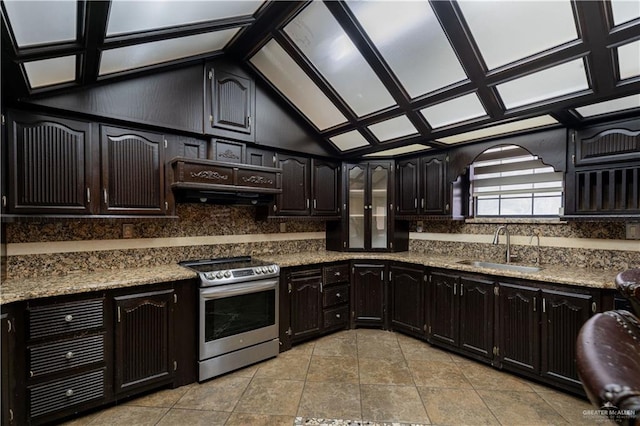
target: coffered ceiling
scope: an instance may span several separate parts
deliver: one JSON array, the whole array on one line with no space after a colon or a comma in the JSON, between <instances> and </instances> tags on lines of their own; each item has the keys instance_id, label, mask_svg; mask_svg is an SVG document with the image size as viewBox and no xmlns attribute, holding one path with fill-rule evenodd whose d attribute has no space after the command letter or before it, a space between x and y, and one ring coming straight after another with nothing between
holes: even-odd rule
<instances>
[{"instance_id":1,"label":"coffered ceiling","mask_svg":"<svg viewBox=\"0 0 640 426\"><path fill-rule=\"evenodd\" d=\"M636 0L587 1L355 1L183 1L171 0L53 1L3 0L3 59L17 65L24 80L24 91L31 95L62 91L173 66L206 60L224 54L240 60L288 103L339 156L394 155L475 141L509 133L550 126L581 127L589 123L640 115L640 3Z\"/></svg>"}]
</instances>

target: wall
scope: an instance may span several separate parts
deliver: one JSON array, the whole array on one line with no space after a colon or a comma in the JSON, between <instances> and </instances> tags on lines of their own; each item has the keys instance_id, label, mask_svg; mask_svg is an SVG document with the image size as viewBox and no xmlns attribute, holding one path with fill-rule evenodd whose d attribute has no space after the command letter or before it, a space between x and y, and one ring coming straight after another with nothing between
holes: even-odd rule
<instances>
[{"instance_id":1,"label":"wall","mask_svg":"<svg viewBox=\"0 0 640 426\"><path fill-rule=\"evenodd\" d=\"M256 220L256 208L247 206L222 206L207 204L177 204L177 219L75 219L51 221L34 221L6 224L7 250L7 278L17 278L66 274L75 272L125 268L175 263L184 260L243 255L280 254L323 249L325 245L324 222L287 222L285 232L281 232L281 224L274 221ZM133 225L133 239L122 239L124 223Z\"/></svg>"}]
</instances>

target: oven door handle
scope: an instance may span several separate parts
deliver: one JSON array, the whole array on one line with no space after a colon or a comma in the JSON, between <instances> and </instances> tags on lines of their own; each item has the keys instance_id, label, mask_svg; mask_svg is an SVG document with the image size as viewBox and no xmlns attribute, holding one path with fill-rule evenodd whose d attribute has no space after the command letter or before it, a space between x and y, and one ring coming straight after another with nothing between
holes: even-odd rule
<instances>
[{"instance_id":1,"label":"oven door handle","mask_svg":"<svg viewBox=\"0 0 640 426\"><path fill-rule=\"evenodd\" d=\"M201 289L200 294L203 299L216 299L252 293L274 289L276 289L279 281L273 280L259 283L254 282L243 284L238 284L209 288Z\"/></svg>"}]
</instances>

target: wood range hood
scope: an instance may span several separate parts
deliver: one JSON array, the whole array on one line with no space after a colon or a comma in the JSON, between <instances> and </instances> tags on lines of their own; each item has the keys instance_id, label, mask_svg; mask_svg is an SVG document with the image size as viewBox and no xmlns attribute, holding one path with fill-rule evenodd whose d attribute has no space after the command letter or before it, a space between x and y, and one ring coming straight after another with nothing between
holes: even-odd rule
<instances>
[{"instance_id":1,"label":"wood range hood","mask_svg":"<svg viewBox=\"0 0 640 426\"><path fill-rule=\"evenodd\" d=\"M176 157L170 161L170 177L171 187L175 194L177 202L205 202L217 204L264 205L273 202L275 195L282 193L282 169L276 168L181 157Z\"/></svg>"}]
</instances>

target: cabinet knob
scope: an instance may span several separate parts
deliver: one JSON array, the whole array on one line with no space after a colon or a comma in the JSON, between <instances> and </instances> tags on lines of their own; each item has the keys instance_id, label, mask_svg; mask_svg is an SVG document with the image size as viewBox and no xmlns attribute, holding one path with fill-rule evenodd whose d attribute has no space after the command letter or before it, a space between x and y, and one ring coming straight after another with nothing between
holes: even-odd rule
<instances>
[{"instance_id":1,"label":"cabinet knob","mask_svg":"<svg viewBox=\"0 0 640 426\"><path fill-rule=\"evenodd\" d=\"M75 394L74 393L73 389L68 389L65 393L65 394L67 397L71 397Z\"/></svg>"},{"instance_id":2,"label":"cabinet knob","mask_svg":"<svg viewBox=\"0 0 640 426\"><path fill-rule=\"evenodd\" d=\"M338 312L338 314L336 314L336 318L339 319L341 318L341 316Z\"/></svg>"},{"instance_id":3,"label":"cabinet knob","mask_svg":"<svg viewBox=\"0 0 640 426\"><path fill-rule=\"evenodd\" d=\"M69 315L66 315L64 319L65 319L66 322L71 322L73 320L73 316L71 314L67 314Z\"/></svg>"},{"instance_id":4,"label":"cabinet knob","mask_svg":"<svg viewBox=\"0 0 640 426\"><path fill-rule=\"evenodd\" d=\"M74 353L71 351L70 351L65 354L65 358L68 360L72 359L74 357Z\"/></svg>"},{"instance_id":5,"label":"cabinet knob","mask_svg":"<svg viewBox=\"0 0 640 426\"><path fill-rule=\"evenodd\" d=\"M339 298L341 298L341 294L340 293L336 293L336 297Z\"/></svg>"},{"instance_id":6,"label":"cabinet knob","mask_svg":"<svg viewBox=\"0 0 640 426\"><path fill-rule=\"evenodd\" d=\"M339 276L342 274L338 271L334 273L334 276Z\"/></svg>"}]
</instances>

